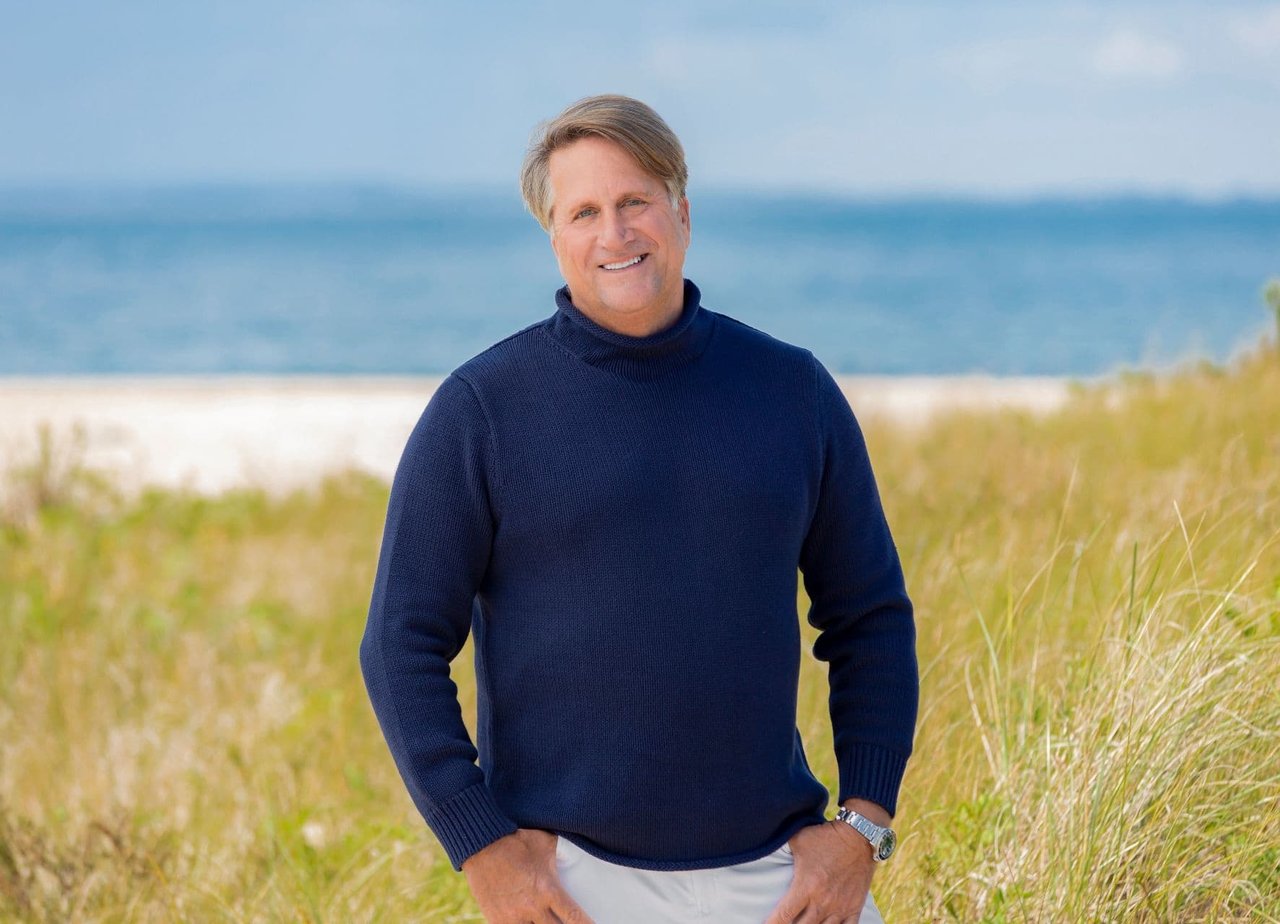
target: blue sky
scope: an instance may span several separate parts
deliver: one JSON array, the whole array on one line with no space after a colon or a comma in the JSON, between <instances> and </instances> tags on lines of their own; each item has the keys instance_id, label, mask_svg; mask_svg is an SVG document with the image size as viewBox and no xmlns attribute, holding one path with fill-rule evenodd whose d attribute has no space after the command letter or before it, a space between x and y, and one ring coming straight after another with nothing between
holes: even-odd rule
<instances>
[{"instance_id":1,"label":"blue sky","mask_svg":"<svg viewBox=\"0 0 1280 924\"><path fill-rule=\"evenodd\" d=\"M1280 195L1280 2L1057 3L710 2L658 0L640 5L558 2L448 4L397 0L113 3L0 0L0 186L230 182L370 182L432 187L512 185L532 125L584 94L609 91L633 94L655 105L686 142L693 188L797 188L883 195L943 192L984 195L1121 192Z\"/></svg>"}]
</instances>

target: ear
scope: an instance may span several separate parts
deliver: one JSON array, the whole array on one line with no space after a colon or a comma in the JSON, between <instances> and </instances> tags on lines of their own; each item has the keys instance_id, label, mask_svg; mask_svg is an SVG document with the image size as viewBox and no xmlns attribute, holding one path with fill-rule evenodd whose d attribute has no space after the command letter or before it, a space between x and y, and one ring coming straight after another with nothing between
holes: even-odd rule
<instances>
[{"instance_id":1,"label":"ear","mask_svg":"<svg viewBox=\"0 0 1280 924\"><path fill-rule=\"evenodd\" d=\"M677 209L680 223L684 231L685 243L687 247L691 238L691 218L690 203L687 196L683 196L681 199Z\"/></svg>"}]
</instances>

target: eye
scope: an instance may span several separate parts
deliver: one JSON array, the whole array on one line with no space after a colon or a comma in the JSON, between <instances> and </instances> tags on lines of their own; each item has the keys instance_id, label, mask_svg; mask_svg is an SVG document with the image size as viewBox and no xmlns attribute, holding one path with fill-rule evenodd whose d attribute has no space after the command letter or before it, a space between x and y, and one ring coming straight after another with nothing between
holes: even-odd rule
<instances>
[{"instance_id":1,"label":"eye","mask_svg":"<svg viewBox=\"0 0 1280 924\"><path fill-rule=\"evenodd\" d=\"M593 207L585 207L576 213L574 217L576 219L591 217L596 211Z\"/></svg>"},{"instance_id":2,"label":"eye","mask_svg":"<svg viewBox=\"0 0 1280 924\"><path fill-rule=\"evenodd\" d=\"M622 202L624 206L644 205L646 200L636 197L629 197Z\"/></svg>"}]
</instances>

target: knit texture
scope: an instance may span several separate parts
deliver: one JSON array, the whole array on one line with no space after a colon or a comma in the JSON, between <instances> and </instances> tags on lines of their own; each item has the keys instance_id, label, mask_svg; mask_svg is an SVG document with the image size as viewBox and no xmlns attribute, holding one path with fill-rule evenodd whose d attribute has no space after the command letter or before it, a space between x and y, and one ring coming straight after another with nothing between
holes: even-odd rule
<instances>
[{"instance_id":1,"label":"knit texture","mask_svg":"<svg viewBox=\"0 0 1280 924\"><path fill-rule=\"evenodd\" d=\"M823 823L830 794L810 770L795 719L800 652L797 568L810 598L809 621L820 631L812 654L829 664L830 708L839 778L838 803L856 795L893 811L912 743L919 696L913 611L858 422L832 377L812 354L701 305L699 289L686 279L683 311L668 328L645 337L624 336L593 323L559 290L555 314L502 340L454 370L430 399L408 440L394 477L360 661L372 704L408 792L457 869L473 853L519 827L552 830L600 859L637 868L675 870L730 865L766 856L806 825ZM476 742L466 732L449 667L472 632L478 692Z\"/></svg>"}]
</instances>

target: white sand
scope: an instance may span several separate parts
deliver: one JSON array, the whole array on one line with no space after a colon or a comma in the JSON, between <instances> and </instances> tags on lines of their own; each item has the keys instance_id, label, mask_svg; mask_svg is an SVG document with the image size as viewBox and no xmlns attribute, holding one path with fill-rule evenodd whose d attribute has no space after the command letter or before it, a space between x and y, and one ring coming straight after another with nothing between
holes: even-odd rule
<instances>
[{"instance_id":1,"label":"white sand","mask_svg":"<svg viewBox=\"0 0 1280 924\"><path fill-rule=\"evenodd\" d=\"M0 378L0 471L32 461L37 451L39 428L46 423L55 448L65 460L74 450L74 431L79 427L83 440L79 457L85 465L113 472L127 492L146 484L186 486L207 494L251 482L275 491L312 484L325 474L351 465L390 481L409 433L441 378L341 377L83 377L79 378ZM952 409L1012 407L1039 412L1053 411L1067 399L1070 379L1051 377L918 377L862 376L841 378L841 385L861 420L883 415L912 426Z\"/></svg>"}]
</instances>

